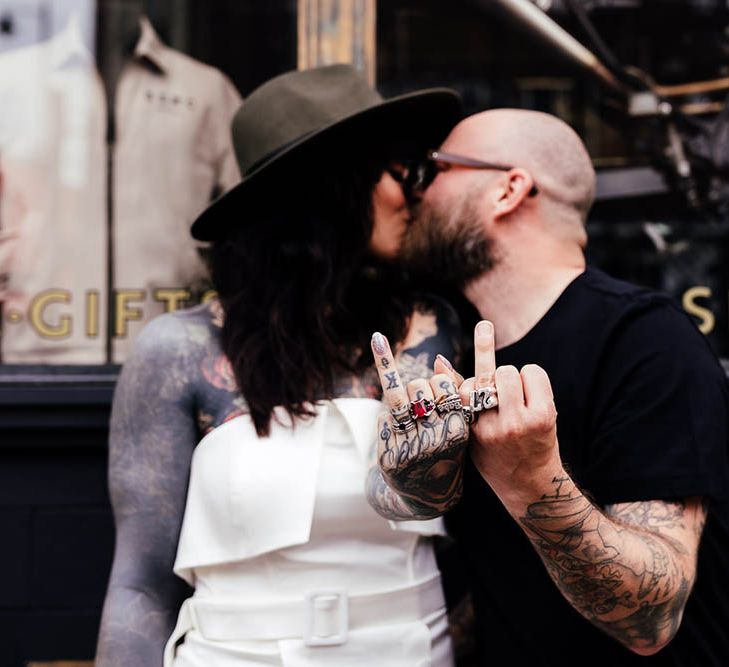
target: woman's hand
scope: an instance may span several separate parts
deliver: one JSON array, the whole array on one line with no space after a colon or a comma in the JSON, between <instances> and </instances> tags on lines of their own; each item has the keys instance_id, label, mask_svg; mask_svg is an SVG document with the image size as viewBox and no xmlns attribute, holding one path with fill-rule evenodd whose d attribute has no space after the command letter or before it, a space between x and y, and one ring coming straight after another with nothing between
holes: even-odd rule
<instances>
[{"instance_id":1,"label":"woman's hand","mask_svg":"<svg viewBox=\"0 0 729 667\"><path fill-rule=\"evenodd\" d=\"M462 464L470 433L471 437L471 457L482 476L503 500L530 495L531 485L552 472L558 475L562 468L556 434L556 413L550 381L545 371L536 365L526 365L519 371L513 366L496 367L493 324L482 320L474 330L475 376L464 380L441 356L435 364L436 373L430 380L418 379L403 387L387 339L377 332L372 339L372 349L389 412L382 414L378 421L378 465L387 484L415 509L423 507L445 511L457 502L462 492ZM457 405L456 395L460 396L462 408Z\"/></svg>"},{"instance_id":2,"label":"woman's hand","mask_svg":"<svg viewBox=\"0 0 729 667\"><path fill-rule=\"evenodd\" d=\"M390 411L382 414L378 420L377 461L382 474L388 485L416 512L427 509L429 515L444 512L459 501L462 490L462 470L469 432L458 398L458 376L445 372L435 374L430 380L416 379L403 386L387 338L376 332L372 338L372 349L383 391L383 398ZM448 370L444 364L442 370Z\"/></svg>"}]
</instances>

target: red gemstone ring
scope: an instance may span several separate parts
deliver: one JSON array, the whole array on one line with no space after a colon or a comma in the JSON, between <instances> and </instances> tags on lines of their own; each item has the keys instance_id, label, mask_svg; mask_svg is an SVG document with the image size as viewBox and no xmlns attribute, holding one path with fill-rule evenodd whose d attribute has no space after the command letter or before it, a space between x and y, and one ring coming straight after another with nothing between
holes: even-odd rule
<instances>
[{"instance_id":1,"label":"red gemstone ring","mask_svg":"<svg viewBox=\"0 0 729 667\"><path fill-rule=\"evenodd\" d=\"M428 417L435 409L435 403L430 399L422 398L411 402L410 403L410 415L415 420Z\"/></svg>"}]
</instances>

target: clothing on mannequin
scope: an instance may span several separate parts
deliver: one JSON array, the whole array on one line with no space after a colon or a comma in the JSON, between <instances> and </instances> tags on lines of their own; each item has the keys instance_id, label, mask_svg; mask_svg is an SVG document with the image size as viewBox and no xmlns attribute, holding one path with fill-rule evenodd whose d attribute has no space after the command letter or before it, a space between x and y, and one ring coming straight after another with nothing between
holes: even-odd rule
<instances>
[{"instance_id":1,"label":"clothing on mannequin","mask_svg":"<svg viewBox=\"0 0 729 667\"><path fill-rule=\"evenodd\" d=\"M240 179L230 143L230 120L241 100L231 82L220 72L164 45L136 1L116 1L100 3L97 13L98 41L94 56L82 37L78 17L71 16L63 30L46 42L0 55L0 179L0 302L2 306L2 361L8 363L94 364L123 361L129 342L148 319L192 301L194 293L202 291L206 274L197 244L189 238L189 225L216 192L227 190Z\"/></svg>"}]
</instances>

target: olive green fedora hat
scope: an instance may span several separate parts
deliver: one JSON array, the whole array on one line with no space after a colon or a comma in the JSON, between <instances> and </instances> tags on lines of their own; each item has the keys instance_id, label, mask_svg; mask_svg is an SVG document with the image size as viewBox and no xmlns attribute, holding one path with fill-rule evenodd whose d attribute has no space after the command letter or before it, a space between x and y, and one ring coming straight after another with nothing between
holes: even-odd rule
<instances>
[{"instance_id":1,"label":"olive green fedora hat","mask_svg":"<svg viewBox=\"0 0 729 667\"><path fill-rule=\"evenodd\" d=\"M346 150L350 145L369 146L401 140L423 148L437 147L461 117L460 99L455 91L445 88L426 89L384 100L352 66L334 65L307 70L287 72L266 82L249 95L234 117L232 124L233 145L243 180L208 207L192 225L191 235L198 240L209 241L225 237L233 227L246 223L246 203L292 169L304 165L307 173L314 173L317 166L329 166L324 161L331 151Z\"/></svg>"}]
</instances>

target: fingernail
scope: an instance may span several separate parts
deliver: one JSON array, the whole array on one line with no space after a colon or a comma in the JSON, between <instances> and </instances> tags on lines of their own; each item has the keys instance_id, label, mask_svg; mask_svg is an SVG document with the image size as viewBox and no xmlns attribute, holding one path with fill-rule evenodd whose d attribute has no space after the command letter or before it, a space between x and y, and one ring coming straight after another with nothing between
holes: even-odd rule
<instances>
[{"instance_id":1,"label":"fingernail","mask_svg":"<svg viewBox=\"0 0 729 667\"><path fill-rule=\"evenodd\" d=\"M376 353L381 355L387 353L387 344L386 340L383 335L379 332L375 332L372 337L372 347Z\"/></svg>"},{"instance_id":2,"label":"fingernail","mask_svg":"<svg viewBox=\"0 0 729 667\"><path fill-rule=\"evenodd\" d=\"M476 335L479 337L483 337L490 336L493 331L493 325L488 321L484 320L479 322L476 327Z\"/></svg>"},{"instance_id":3,"label":"fingernail","mask_svg":"<svg viewBox=\"0 0 729 667\"><path fill-rule=\"evenodd\" d=\"M439 355L438 353L436 358L440 360L449 370L453 370L453 366L452 365L447 358L440 354Z\"/></svg>"}]
</instances>

